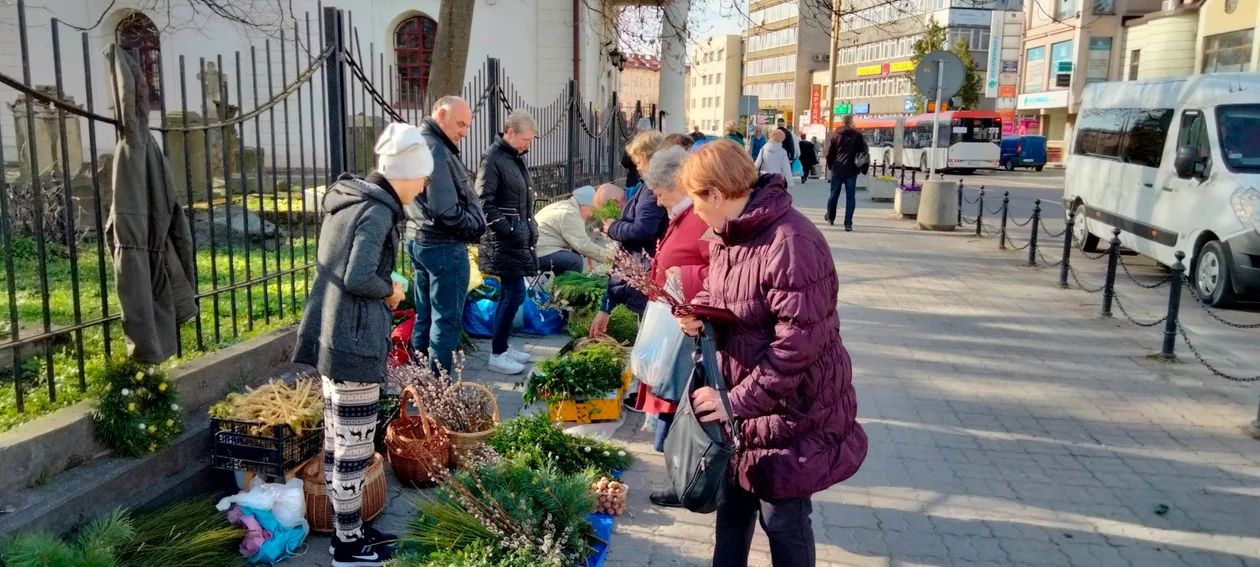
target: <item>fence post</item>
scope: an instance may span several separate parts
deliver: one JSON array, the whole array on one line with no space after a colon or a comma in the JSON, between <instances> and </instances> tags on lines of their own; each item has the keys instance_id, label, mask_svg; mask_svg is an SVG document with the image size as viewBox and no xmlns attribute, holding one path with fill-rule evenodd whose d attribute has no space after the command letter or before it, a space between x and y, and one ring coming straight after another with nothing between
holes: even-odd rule
<instances>
[{"instance_id":1,"label":"fence post","mask_svg":"<svg viewBox=\"0 0 1260 567\"><path fill-rule=\"evenodd\" d=\"M1001 250L1006 250L1007 226L1009 210L1009 191L1003 191L1002 217L1000 223L999 246Z\"/></svg>"},{"instance_id":2,"label":"fence post","mask_svg":"<svg viewBox=\"0 0 1260 567\"><path fill-rule=\"evenodd\" d=\"M1074 219L1068 216L1065 227L1062 259L1060 263L1059 288L1066 289L1069 287L1067 282L1070 265L1070 257L1073 240Z\"/></svg>"},{"instance_id":3,"label":"fence post","mask_svg":"<svg viewBox=\"0 0 1260 567\"><path fill-rule=\"evenodd\" d=\"M1112 313L1111 309L1115 294L1114 289L1114 285L1119 257L1120 241L1118 237L1120 230L1118 227L1113 230L1113 237L1109 242L1107 275L1104 287L1104 293L1103 302L1101 307L1100 316L1106 318L1112 317Z\"/></svg>"},{"instance_id":4,"label":"fence post","mask_svg":"<svg viewBox=\"0 0 1260 567\"><path fill-rule=\"evenodd\" d=\"M569 80L568 90L569 100L567 108L568 129L567 142L567 159L566 178L568 193L572 194L575 188L575 177L574 170L576 163L577 145L576 141L577 137L576 132L577 125L576 114L577 105L576 86L575 80Z\"/></svg>"},{"instance_id":5,"label":"fence post","mask_svg":"<svg viewBox=\"0 0 1260 567\"><path fill-rule=\"evenodd\" d=\"M1041 216L1040 199L1036 199L1034 205L1033 218L1031 223L1032 233L1031 231L1027 266L1036 266L1036 261L1037 243L1039 231L1040 217Z\"/></svg>"},{"instance_id":6,"label":"fence post","mask_svg":"<svg viewBox=\"0 0 1260 567\"><path fill-rule=\"evenodd\" d=\"M608 137L608 163L609 171L608 182L615 182L616 178L617 154L617 142L620 135L619 128L622 127L620 117L620 108L617 93L614 91L611 95L611 115L608 119L608 126L603 134Z\"/></svg>"},{"instance_id":7,"label":"fence post","mask_svg":"<svg viewBox=\"0 0 1260 567\"><path fill-rule=\"evenodd\" d=\"M345 142L344 137L346 130L344 122L346 113L344 107L344 70L342 61L343 41L341 30L341 11L334 7L325 7L323 20L325 45L335 46L325 66L327 101L328 129L327 134L328 140L329 176L334 179L345 171Z\"/></svg>"},{"instance_id":8,"label":"fence post","mask_svg":"<svg viewBox=\"0 0 1260 567\"><path fill-rule=\"evenodd\" d=\"M982 236L982 232L984 208L984 201L985 189L983 185L980 188L977 204L978 208L975 236L979 237Z\"/></svg>"},{"instance_id":9,"label":"fence post","mask_svg":"<svg viewBox=\"0 0 1260 567\"><path fill-rule=\"evenodd\" d=\"M957 188L957 226L963 226L963 206L964 202L963 191L963 180L960 178Z\"/></svg>"},{"instance_id":10,"label":"fence post","mask_svg":"<svg viewBox=\"0 0 1260 567\"><path fill-rule=\"evenodd\" d=\"M1185 256L1184 252L1178 251L1174 254L1176 260L1172 267L1167 315L1165 326L1163 343L1160 355L1161 359L1170 360L1175 359L1174 349L1179 323L1179 309L1182 292L1183 277L1185 270L1183 262Z\"/></svg>"},{"instance_id":11,"label":"fence post","mask_svg":"<svg viewBox=\"0 0 1260 567\"><path fill-rule=\"evenodd\" d=\"M499 125L503 119L501 115L503 111L500 95L500 61L493 57L487 57L487 88L489 100L486 100L488 140L495 140L500 132Z\"/></svg>"}]
</instances>

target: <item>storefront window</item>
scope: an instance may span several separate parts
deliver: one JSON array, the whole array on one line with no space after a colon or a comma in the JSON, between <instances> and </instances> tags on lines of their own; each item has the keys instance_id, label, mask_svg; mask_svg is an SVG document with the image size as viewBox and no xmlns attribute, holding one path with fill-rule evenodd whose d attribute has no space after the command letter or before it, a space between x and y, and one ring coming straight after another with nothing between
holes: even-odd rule
<instances>
[{"instance_id":1,"label":"storefront window","mask_svg":"<svg viewBox=\"0 0 1260 567\"><path fill-rule=\"evenodd\" d=\"M1247 72L1251 70L1251 52L1254 39L1254 29L1240 31L1204 37L1204 53L1202 69L1202 73L1225 72Z\"/></svg>"},{"instance_id":2,"label":"storefront window","mask_svg":"<svg viewBox=\"0 0 1260 567\"><path fill-rule=\"evenodd\" d=\"M1050 71L1053 76L1058 73L1058 63L1063 62L1071 62L1073 59L1073 41L1070 40L1057 43L1051 45L1050 66Z\"/></svg>"},{"instance_id":3,"label":"storefront window","mask_svg":"<svg viewBox=\"0 0 1260 567\"><path fill-rule=\"evenodd\" d=\"M1026 53L1025 80L1024 93L1034 93L1042 91L1045 72L1045 47L1036 47L1034 48L1029 48Z\"/></svg>"}]
</instances>

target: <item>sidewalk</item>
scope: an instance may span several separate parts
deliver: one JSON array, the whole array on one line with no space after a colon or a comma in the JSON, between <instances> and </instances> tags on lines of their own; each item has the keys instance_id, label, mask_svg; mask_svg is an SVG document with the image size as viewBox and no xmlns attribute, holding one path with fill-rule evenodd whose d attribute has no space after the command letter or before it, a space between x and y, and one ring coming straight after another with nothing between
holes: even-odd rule
<instances>
[{"instance_id":1,"label":"sidewalk","mask_svg":"<svg viewBox=\"0 0 1260 567\"><path fill-rule=\"evenodd\" d=\"M1123 322L1096 319L1096 300L1081 291L1055 289L1057 270L1020 268L1024 255L998 251L995 242L967 235L919 232L861 194L855 233L825 227L842 281L839 302L843 338L853 358L860 419L870 438L869 457L856 477L814 497L814 526L820 565L1260 565L1260 479L1260 444L1240 434L1239 426L1255 417L1257 390L1211 377L1199 364L1163 364L1147 358L1159 337ZM652 507L646 497L663 480L663 458L650 452L650 437L628 422L620 431L640 459L628 474L633 514L619 522L608 566L708 565L714 517ZM793 190L800 209L820 220L827 188L815 181ZM769 565L766 542L758 529L753 565Z\"/></svg>"}]
</instances>

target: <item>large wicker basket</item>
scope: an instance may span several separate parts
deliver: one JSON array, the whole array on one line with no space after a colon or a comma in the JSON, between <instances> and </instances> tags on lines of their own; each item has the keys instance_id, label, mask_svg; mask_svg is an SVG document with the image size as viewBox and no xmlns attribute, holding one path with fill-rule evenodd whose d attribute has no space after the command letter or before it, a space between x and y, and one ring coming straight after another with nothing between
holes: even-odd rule
<instances>
[{"instance_id":1,"label":"large wicker basket","mask_svg":"<svg viewBox=\"0 0 1260 567\"><path fill-rule=\"evenodd\" d=\"M446 429L435 419L426 415L418 393L414 388L406 387L400 399L399 417L388 425L385 440L389 461L396 477L405 484L417 487L431 486L435 481L434 474L449 467L450 461L450 442ZM419 415L408 415L408 398L415 402Z\"/></svg>"},{"instance_id":2,"label":"large wicker basket","mask_svg":"<svg viewBox=\"0 0 1260 567\"><path fill-rule=\"evenodd\" d=\"M303 479L306 508L306 517L312 530L316 532L328 533L333 531L335 514L326 490L323 458L316 458L308 461L301 473ZM387 499L387 485L384 472L384 458L378 453L374 455L372 463L366 471L362 495L362 517L365 522L373 520L383 512Z\"/></svg>"},{"instance_id":3,"label":"large wicker basket","mask_svg":"<svg viewBox=\"0 0 1260 567\"><path fill-rule=\"evenodd\" d=\"M455 468L463 470L471 466L470 458L477 446L487 440L494 433L494 427L500 423L500 415L495 395L486 387L476 383L460 381L453 384L448 388L447 392L463 387L468 387L480 390L489 398L493 411L492 416L492 426L483 431L471 433L448 432L451 443L451 463Z\"/></svg>"}]
</instances>

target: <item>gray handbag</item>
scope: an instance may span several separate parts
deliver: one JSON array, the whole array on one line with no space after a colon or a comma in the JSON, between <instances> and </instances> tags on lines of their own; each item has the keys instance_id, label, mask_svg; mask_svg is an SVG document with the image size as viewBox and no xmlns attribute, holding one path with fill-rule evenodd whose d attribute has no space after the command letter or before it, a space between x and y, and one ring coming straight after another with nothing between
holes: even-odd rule
<instances>
[{"instance_id":1,"label":"gray handbag","mask_svg":"<svg viewBox=\"0 0 1260 567\"><path fill-rule=\"evenodd\" d=\"M696 361L690 382L685 390L664 444L666 468L674 490L684 508L697 513L711 513L715 511L726 481L732 458L739 448L739 425L731 409L724 380L718 368L712 324L705 320L704 329L696 341L695 357ZM723 424L717 421L705 423L700 422L692 406L691 393L704 385L716 389L731 420L732 439L728 442Z\"/></svg>"}]
</instances>

